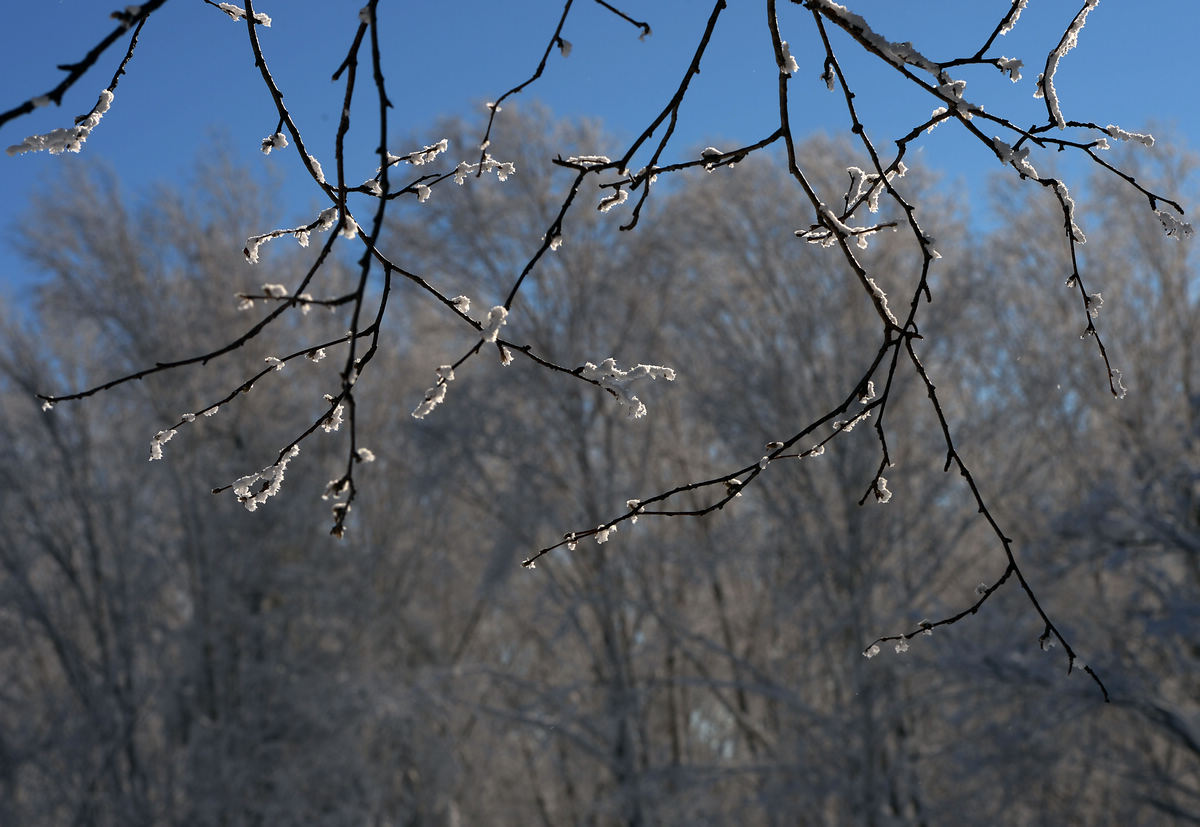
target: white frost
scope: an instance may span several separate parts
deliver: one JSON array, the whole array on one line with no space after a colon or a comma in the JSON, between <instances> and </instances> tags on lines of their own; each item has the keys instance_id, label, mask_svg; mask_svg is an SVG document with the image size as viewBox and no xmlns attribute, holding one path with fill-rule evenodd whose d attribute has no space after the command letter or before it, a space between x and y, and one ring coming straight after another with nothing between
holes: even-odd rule
<instances>
[{"instance_id":1,"label":"white frost","mask_svg":"<svg viewBox=\"0 0 1200 827\"><path fill-rule=\"evenodd\" d=\"M1111 137L1117 140L1124 141L1138 142L1148 147L1153 147L1155 140L1152 134L1144 133L1136 133L1127 131L1113 124L1110 124L1106 126L1104 131Z\"/></svg>"},{"instance_id":2,"label":"white frost","mask_svg":"<svg viewBox=\"0 0 1200 827\"><path fill-rule=\"evenodd\" d=\"M618 188L614 193L602 199L596 208L601 212L607 212L616 206L625 202L628 197L628 192Z\"/></svg>"},{"instance_id":3,"label":"white frost","mask_svg":"<svg viewBox=\"0 0 1200 827\"><path fill-rule=\"evenodd\" d=\"M318 183L325 183L325 177L321 166L318 160L313 155L309 154L307 157L314 175Z\"/></svg>"},{"instance_id":4,"label":"white frost","mask_svg":"<svg viewBox=\"0 0 1200 827\"><path fill-rule=\"evenodd\" d=\"M457 185L463 185L467 177L477 173L495 171L498 180L502 182L507 180L509 176L515 174L515 164L511 162L500 162L485 152L483 161L479 163L460 162L456 168L453 176Z\"/></svg>"},{"instance_id":5,"label":"white frost","mask_svg":"<svg viewBox=\"0 0 1200 827\"><path fill-rule=\"evenodd\" d=\"M269 498L277 494L281 486L287 465L299 452L299 446L292 446L286 454L276 463L265 468L258 472L242 477L233 484L233 491L239 502L252 512Z\"/></svg>"},{"instance_id":6,"label":"white frost","mask_svg":"<svg viewBox=\"0 0 1200 827\"><path fill-rule=\"evenodd\" d=\"M500 327L506 323L508 312L507 308L500 306L495 306L489 311L489 315L483 324L481 332L485 341L490 342L495 342L498 337Z\"/></svg>"},{"instance_id":7,"label":"white frost","mask_svg":"<svg viewBox=\"0 0 1200 827\"><path fill-rule=\"evenodd\" d=\"M448 383L454 379L453 370L448 366L442 366L437 369L438 379L434 386L426 390L424 399L412 413L413 418L423 419L444 401L447 390Z\"/></svg>"},{"instance_id":8,"label":"white frost","mask_svg":"<svg viewBox=\"0 0 1200 827\"><path fill-rule=\"evenodd\" d=\"M617 368L614 357L609 357L598 366L588 361L579 372L582 377L593 381L614 395L620 405L626 409L627 415L631 418L639 418L645 415L647 410L643 402L627 387L634 382L646 378L653 379L662 378L668 381L674 381L676 374L672 367L638 364L627 371Z\"/></svg>"},{"instance_id":9,"label":"white frost","mask_svg":"<svg viewBox=\"0 0 1200 827\"><path fill-rule=\"evenodd\" d=\"M150 461L161 460L163 456L162 446L169 441L176 433L176 429L170 429L166 430L160 430L153 438L151 442L151 450Z\"/></svg>"},{"instance_id":10,"label":"white frost","mask_svg":"<svg viewBox=\"0 0 1200 827\"><path fill-rule=\"evenodd\" d=\"M575 165L585 166L610 164L611 160L608 156L600 155L582 155L578 156L571 156L567 158L565 163Z\"/></svg>"},{"instance_id":11,"label":"white frost","mask_svg":"<svg viewBox=\"0 0 1200 827\"><path fill-rule=\"evenodd\" d=\"M915 66L935 75L938 71L938 66L919 52L911 42L892 42L872 30L864 18L857 14L851 12L844 6L830 0L810 0L809 7L822 13L843 28L854 34L886 60L896 66L909 65ZM827 78L827 83L832 90L832 77Z\"/></svg>"},{"instance_id":12,"label":"white frost","mask_svg":"<svg viewBox=\"0 0 1200 827\"><path fill-rule=\"evenodd\" d=\"M320 424L325 433L333 432L338 430L343 420L344 406L340 403L323 419ZM332 401L332 397L328 393L325 397L326 401Z\"/></svg>"},{"instance_id":13,"label":"white frost","mask_svg":"<svg viewBox=\"0 0 1200 827\"><path fill-rule=\"evenodd\" d=\"M232 3L226 2L216 4L218 8L228 14L232 20L237 21L245 18L245 10ZM271 18L264 13L256 12L254 15L255 22L266 27L271 27Z\"/></svg>"},{"instance_id":14,"label":"white frost","mask_svg":"<svg viewBox=\"0 0 1200 827\"><path fill-rule=\"evenodd\" d=\"M1065 128L1066 124L1053 82L1059 63L1066 54L1077 45L1079 33L1085 25L1088 15L1098 4L1100 0L1086 0L1085 5L1075 17L1055 49L1050 52L1047 58L1046 69L1037 82L1038 90L1045 99L1052 122L1060 128ZM1035 97L1040 96L1035 92Z\"/></svg>"},{"instance_id":15,"label":"white frost","mask_svg":"<svg viewBox=\"0 0 1200 827\"><path fill-rule=\"evenodd\" d=\"M1086 243L1086 238L1082 231L1075 222L1075 203L1070 195L1067 186L1060 181L1055 181L1053 185L1054 190L1063 206L1069 226L1071 236L1074 241L1078 243Z\"/></svg>"},{"instance_id":16,"label":"white frost","mask_svg":"<svg viewBox=\"0 0 1200 827\"><path fill-rule=\"evenodd\" d=\"M1028 4L1028 0L1019 0L1016 6L1011 12L1011 16L1006 23L1000 30L999 35L1005 35L1013 29L1018 21L1022 12Z\"/></svg>"},{"instance_id":17,"label":"white frost","mask_svg":"<svg viewBox=\"0 0 1200 827\"><path fill-rule=\"evenodd\" d=\"M779 67L782 74L790 76L798 71L799 67L795 58L790 51L788 42L785 40L781 40L782 62Z\"/></svg>"},{"instance_id":18,"label":"white frost","mask_svg":"<svg viewBox=\"0 0 1200 827\"><path fill-rule=\"evenodd\" d=\"M281 131L262 139L261 150L265 155L269 155L273 149L282 149L288 147L288 142L286 137Z\"/></svg>"},{"instance_id":19,"label":"white frost","mask_svg":"<svg viewBox=\"0 0 1200 827\"><path fill-rule=\"evenodd\" d=\"M1023 66L1023 61L1019 59L1000 57L996 62L999 69L1003 72L1008 74L1011 82L1015 83L1021 79L1021 70Z\"/></svg>"},{"instance_id":20,"label":"white frost","mask_svg":"<svg viewBox=\"0 0 1200 827\"><path fill-rule=\"evenodd\" d=\"M1174 213L1164 209L1155 210L1157 216L1165 231L1167 236L1178 240L1190 238L1193 233L1193 226Z\"/></svg>"},{"instance_id":21,"label":"white frost","mask_svg":"<svg viewBox=\"0 0 1200 827\"><path fill-rule=\"evenodd\" d=\"M97 102L90 113L79 120L75 126L67 128L57 128L46 134L28 136L20 144L9 146L6 151L9 156L45 150L52 154L60 154L64 152L80 152L90 133L98 124L111 105L115 94L106 89L101 91Z\"/></svg>"}]
</instances>

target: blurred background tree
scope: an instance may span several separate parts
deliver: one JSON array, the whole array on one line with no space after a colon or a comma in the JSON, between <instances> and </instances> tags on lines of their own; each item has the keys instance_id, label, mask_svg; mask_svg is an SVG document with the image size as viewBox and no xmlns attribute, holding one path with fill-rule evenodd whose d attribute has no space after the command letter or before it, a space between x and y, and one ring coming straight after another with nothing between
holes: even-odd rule
<instances>
[{"instance_id":1,"label":"blurred background tree","mask_svg":"<svg viewBox=\"0 0 1200 827\"><path fill-rule=\"evenodd\" d=\"M268 514L249 514L230 497L197 499L186 480L233 477L244 455L272 451L294 412L321 390L323 363L294 366L197 425L196 448L147 466L144 433L178 407L220 391L212 370L177 372L44 416L30 399L47 366L82 386L166 354L202 352L245 326L227 283L244 211L269 199L240 169L208 165L185 190L156 189L135 202L100 168L32 207L24 248L48 274L34 317L6 319L3 370L0 758L4 824L695 824L1186 823L1200 818L1197 666L1196 339L1188 324L1197 302L1187 249L1163 237L1153 218L1128 234L1098 235L1090 261L1121 331L1131 396L1107 407L1093 405L1096 365L1085 341L1074 359L1060 349L1079 335L1055 304L1026 298L1062 287L1020 261L1052 223L1025 190L998 191L996 207L1009 217L948 257L928 333L952 415L961 417L974 464L991 469L1047 601L1107 676L1115 703L1106 706L1091 681L1063 681L1057 659L1011 643L1040 631L1017 594L1003 594L971 623L866 660L859 646L892 617L915 622L970 600L962 585L994 575L995 560L963 489L932 460L944 449L916 394L893 397L898 496L885 508L856 506L878 454L868 427L780 470L780 480L710 521L642 520L605 545L590 544L525 574L512 564L564 515L596 524L615 498L716 473L833 391L873 319L839 269L777 230L798 208L773 159L757 157L738 176L696 175L671 188L630 241L615 246L611 224L593 212L543 272L528 306L530 339L548 357L568 364L615 345L667 355L682 377L649 418L633 422L588 391L549 393L554 377L526 363L464 376L437 416L416 424L396 390L416 385L458 340L412 300L381 358L396 383L362 391L358 425L381 450L357 503L362 527L332 549L318 537L327 512L300 496L272 501ZM596 125L560 122L537 110L521 114L499 148L529 172L520 188L458 187L389 226L428 272L453 281L453 290L486 296L522 256L503 241L545 226L556 188L531 161L557 147L603 143ZM911 172L934 227L955 225L965 210L924 171ZM335 438L316 439L289 485L317 487L339 463ZM1099 221L1129 208L1098 181L1082 208ZM337 330L337 315L319 307L288 321L318 339ZM854 160L849 146L818 137L799 153ZM879 270L907 254L885 234L870 252ZM1173 175L1190 159L1165 153L1137 176ZM225 358L253 372L263 355L240 351ZM452 141L475 127L445 123Z\"/></svg>"}]
</instances>

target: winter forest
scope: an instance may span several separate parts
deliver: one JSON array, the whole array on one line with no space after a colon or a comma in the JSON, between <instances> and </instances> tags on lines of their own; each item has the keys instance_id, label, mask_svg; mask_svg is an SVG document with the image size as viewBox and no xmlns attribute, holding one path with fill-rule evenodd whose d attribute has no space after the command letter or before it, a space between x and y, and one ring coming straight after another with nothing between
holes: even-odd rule
<instances>
[{"instance_id":1,"label":"winter forest","mask_svg":"<svg viewBox=\"0 0 1200 827\"><path fill-rule=\"evenodd\" d=\"M1106 3L989 0L950 33L911 13L907 29L876 0L529 1L513 12L535 46L496 42L520 70L488 70L486 53L414 67L403 8L378 0L322 13L330 61L276 46L309 3L153 0L80 23L81 35L0 86L0 182L31 166L42 176L2 240L37 279L0 306L0 825L930 825L1200 824L1200 326L1193 211L1199 192L1193 135L1073 107L1067 79ZM171 113L124 103L154 51L191 37L235 64L256 119L220 125L186 150L186 176L107 163L104 131L170 123ZM628 119L591 106L574 74L560 112L555 73L601 73L662 47L654 77L620 91ZM418 119L405 110L406 86L422 73L483 73L491 96ZM761 133L702 96L725 48L768 101ZM288 78L296 65L323 79L323 115ZM204 100L187 100L187 115L206 127Z\"/></svg>"}]
</instances>

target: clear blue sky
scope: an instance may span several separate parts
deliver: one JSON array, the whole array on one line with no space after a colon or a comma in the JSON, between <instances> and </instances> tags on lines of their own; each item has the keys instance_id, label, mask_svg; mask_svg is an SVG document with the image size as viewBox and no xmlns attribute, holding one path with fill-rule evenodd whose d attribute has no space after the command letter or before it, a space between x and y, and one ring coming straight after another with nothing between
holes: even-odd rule
<instances>
[{"instance_id":1,"label":"clear blue sky","mask_svg":"<svg viewBox=\"0 0 1200 827\"><path fill-rule=\"evenodd\" d=\"M0 296L14 296L37 277L12 254L8 241L32 191L54 174L75 174L82 164L99 158L117 169L130 195L157 180L185 180L197 155L220 152L241 163L285 172L285 197L302 205L318 203L318 195L288 154L264 158L257 145L278 120L249 53L244 27L200 0L172 0L151 18L111 109L79 155L0 155L0 219L9 236L0 235ZM531 74L562 9L561 0L413 4L382 1L379 18L387 53L386 75L396 110L392 133L414 132L438 140L431 123L442 114L469 114ZM1104 0L1091 16L1077 48L1063 60L1056 82L1067 116L1142 131L1151 123L1174 126L1185 141L1200 135L1200 72L1193 52L1200 15L1199 0ZM590 0L577 0L564 32L574 49L566 60L555 52L544 77L521 97L544 101L559 115L597 117L618 134L636 135L675 89L712 8L708 0L619 0L616 5L653 26L653 36L639 43L636 30ZM676 158L708 143L727 146L762 138L775 125L775 76L762 1L730 0L677 131ZM261 0L256 6L273 17L273 26L260 32L267 58L308 141L329 171L343 85L329 82L354 35L359 4L311 0ZM0 111L51 89L61 77L54 65L77 60L114 25L107 15L117 4L85 0L41 0L8 9L0 54ZM1008 0L842 0L891 41L910 40L931 59L948 59L978 47L1010 4ZM969 100L1003 100L1025 114L1027 124L1046 120L1044 106L1031 95L1043 60L1083 0L1031 0L1017 28L998 42L993 52L1025 60L1025 77L1014 86L993 69L963 71ZM795 129L836 132L848 124L840 96L828 93L819 79L822 55L805 9L780 0L780 23L801 68L792 86ZM873 138L887 144L935 104L886 79L877 61L851 58L859 49L842 39L839 44ZM124 53L123 40L69 93L63 107L48 107L0 128L0 147L61 126L90 109ZM928 138L923 159L975 187L1000 165L948 124ZM374 169L374 125L360 121L351 136L365 179Z\"/></svg>"}]
</instances>

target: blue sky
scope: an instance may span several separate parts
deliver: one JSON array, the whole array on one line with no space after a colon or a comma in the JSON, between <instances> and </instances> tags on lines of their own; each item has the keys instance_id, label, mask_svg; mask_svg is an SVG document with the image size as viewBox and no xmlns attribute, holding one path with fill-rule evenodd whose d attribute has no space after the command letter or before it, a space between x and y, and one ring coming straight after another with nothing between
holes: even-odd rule
<instances>
[{"instance_id":1,"label":"blue sky","mask_svg":"<svg viewBox=\"0 0 1200 827\"><path fill-rule=\"evenodd\" d=\"M257 146L278 120L249 54L244 27L200 0L172 0L151 18L110 110L78 156L35 153L0 158L0 222L0 295L15 296L36 279L8 243L33 191L56 175L71 175L99 159L117 170L130 196L156 181L186 181L196 157L217 152L243 164L283 172L285 198L303 208L321 202L291 153L264 158ZM391 132L440 139L432 124L439 115L481 114L483 104L530 75L562 10L561 0L403 4L382 0L380 25L387 51L385 72L396 108ZM1151 124L1172 127L1181 141L1200 135L1200 71L1192 54L1200 7L1196 0L1103 1L1091 16L1076 48L1062 61L1056 83L1067 117L1143 131ZM563 34L574 46L568 59L554 53L543 78L521 96L542 101L562 116L598 118L619 135L635 136L661 108L679 82L712 7L706 0L623 0L616 5L653 26L653 36L639 42L636 29L589 0L577 0ZM682 157L709 143L728 147L762 138L776 125L775 78L762 2L730 0L676 132L671 157ZM354 35L359 4L309 0L261 0L256 8L273 16L272 28L260 31L266 57L308 142L329 171L343 86L329 81ZM111 5L89 0L41 0L8 9L0 59L0 111L52 88L61 77L54 65L77 60L112 27ZM978 48L1010 4L1005 0L842 0L891 41L909 40L932 60L947 59ZM997 43L992 52L1025 60L1025 77L1014 85L993 69L962 70L969 100L987 100L989 112L1010 105L1026 124L1045 121L1045 108L1031 93L1045 55L1082 4L1081 0L1031 0L1016 29ZM780 1L780 27L801 67L791 87L795 130L836 132L848 126L843 101L819 81L822 57L809 14L799 6ZM911 92L874 59L857 58L858 48L842 37L839 47L871 135L885 145L930 111L936 102ZM63 125L90 109L123 54L124 42L114 46L68 95L63 107L48 107L0 128L2 147ZM977 188L1000 164L948 123L926 139L920 159ZM373 172L375 128L364 105L350 137L363 179Z\"/></svg>"}]
</instances>

